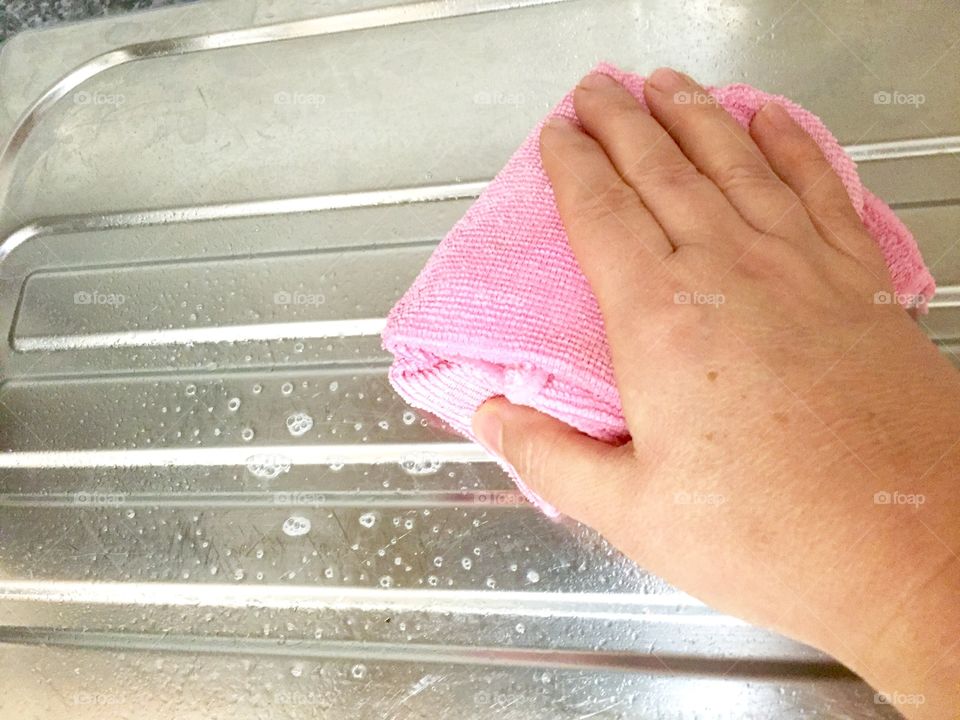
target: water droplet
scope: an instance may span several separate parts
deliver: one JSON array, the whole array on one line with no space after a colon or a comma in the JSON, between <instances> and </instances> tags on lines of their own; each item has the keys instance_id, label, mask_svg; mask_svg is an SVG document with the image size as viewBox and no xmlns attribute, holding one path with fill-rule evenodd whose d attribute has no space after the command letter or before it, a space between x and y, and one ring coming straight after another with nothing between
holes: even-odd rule
<instances>
[{"instance_id":1,"label":"water droplet","mask_svg":"<svg viewBox=\"0 0 960 720\"><path fill-rule=\"evenodd\" d=\"M382 420L378 422L378 427L379 427L384 430L388 430L390 426L388 421L386 420Z\"/></svg>"},{"instance_id":2,"label":"water droplet","mask_svg":"<svg viewBox=\"0 0 960 720\"><path fill-rule=\"evenodd\" d=\"M339 387L339 383L337 381L333 381L329 383L328 387L331 392L335 392L337 391Z\"/></svg>"},{"instance_id":3,"label":"water droplet","mask_svg":"<svg viewBox=\"0 0 960 720\"><path fill-rule=\"evenodd\" d=\"M524 634L525 632L525 627L523 623L517 623L515 627L516 632L520 634Z\"/></svg>"},{"instance_id":4,"label":"water droplet","mask_svg":"<svg viewBox=\"0 0 960 720\"><path fill-rule=\"evenodd\" d=\"M191 384L186 385L184 391L186 396L190 396L191 397L195 395L197 391L196 385L191 383Z\"/></svg>"},{"instance_id":5,"label":"water droplet","mask_svg":"<svg viewBox=\"0 0 960 720\"><path fill-rule=\"evenodd\" d=\"M299 664L296 664L291 667L290 672L291 675L298 678L302 676L303 672L303 666Z\"/></svg>"},{"instance_id":6,"label":"water droplet","mask_svg":"<svg viewBox=\"0 0 960 720\"><path fill-rule=\"evenodd\" d=\"M362 679L366 677L367 673L367 669L365 665L361 664L357 664L352 667L350 672L352 677L355 679Z\"/></svg>"},{"instance_id":7,"label":"water droplet","mask_svg":"<svg viewBox=\"0 0 960 720\"><path fill-rule=\"evenodd\" d=\"M298 353L302 353L304 350L304 344L301 342L297 342L294 346L294 352Z\"/></svg>"},{"instance_id":8,"label":"water droplet","mask_svg":"<svg viewBox=\"0 0 960 720\"><path fill-rule=\"evenodd\" d=\"M245 575L245 571L240 568L235 568L233 575L235 580L239 581L244 579Z\"/></svg>"},{"instance_id":9,"label":"water droplet","mask_svg":"<svg viewBox=\"0 0 960 720\"><path fill-rule=\"evenodd\" d=\"M264 479L273 479L290 470L291 464L290 459L283 456L277 455L263 454L265 455L255 455L248 457L246 465L248 470L255 476Z\"/></svg>"},{"instance_id":10,"label":"water droplet","mask_svg":"<svg viewBox=\"0 0 960 720\"><path fill-rule=\"evenodd\" d=\"M443 558L440 556L438 556L434 558L433 562L434 566L438 568L442 566L443 562Z\"/></svg>"},{"instance_id":11,"label":"water droplet","mask_svg":"<svg viewBox=\"0 0 960 720\"><path fill-rule=\"evenodd\" d=\"M253 385L252 390L253 394L258 394L262 392L263 386L259 383Z\"/></svg>"},{"instance_id":12,"label":"water droplet","mask_svg":"<svg viewBox=\"0 0 960 720\"><path fill-rule=\"evenodd\" d=\"M405 411L402 416L402 422L406 425L411 425L415 422L416 418L415 414L410 411Z\"/></svg>"},{"instance_id":13,"label":"water droplet","mask_svg":"<svg viewBox=\"0 0 960 720\"><path fill-rule=\"evenodd\" d=\"M135 518L136 514L135 510L131 508L131 509L126 510L126 514L125 512L127 518L131 519Z\"/></svg>"},{"instance_id":14,"label":"water droplet","mask_svg":"<svg viewBox=\"0 0 960 720\"><path fill-rule=\"evenodd\" d=\"M255 434L252 428L247 427L242 429L241 434L241 439L248 442L252 440Z\"/></svg>"},{"instance_id":15,"label":"water droplet","mask_svg":"<svg viewBox=\"0 0 960 720\"><path fill-rule=\"evenodd\" d=\"M295 437L299 437L311 430L314 424L313 418L308 414L304 412L297 412L288 416L286 420L286 426L290 434Z\"/></svg>"},{"instance_id":16,"label":"water droplet","mask_svg":"<svg viewBox=\"0 0 960 720\"><path fill-rule=\"evenodd\" d=\"M228 410L235 411L239 409L241 402L239 398L233 397L228 401L227 406Z\"/></svg>"},{"instance_id":17,"label":"water droplet","mask_svg":"<svg viewBox=\"0 0 960 720\"><path fill-rule=\"evenodd\" d=\"M379 585L384 588L388 588L392 587L393 583L393 579L389 576L382 576L379 580Z\"/></svg>"},{"instance_id":18,"label":"water droplet","mask_svg":"<svg viewBox=\"0 0 960 720\"><path fill-rule=\"evenodd\" d=\"M442 466L441 461L437 458L421 454L406 456L400 464L404 471L412 475L423 475L436 473Z\"/></svg>"},{"instance_id":19,"label":"water droplet","mask_svg":"<svg viewBox=\"0 0 960 720\"><path fill-rule=\"evenodd\" d=\"M536 570L530 569L526 574L526 579L531 583L535 583L539 582L540 578L539 574Z\"/></svg>"},{"instance_id":20,"label":"water droplet","mask_svg":"<svg viewBox=\"0 0 960 720\"><path fill-rule=\"evenodd\" d=\"M293 390L293 385L289 382L284 382L281 387L281 393L284 395L290 395Z\"/></svg>"},{"instance_id":21,"label":"water droplet","mask_svg":"<svg viewBox=\"0 0 960 720\"><path fill-rule=\"evenodd\" d=\"M311 530L311 522L308 518L301 516L291 516L284 521L282 528L283 532L289 536L294 537L305 535Z\"/></svg>"},{"instance_id":22,"label":"water droplet","mask_svg":"<svg viewBox=\"0 0 960 720\"><path fill-rule=\"evenodd\" d=\"M465 557L461 559L461 563L462 567L466 570L470 570L472 566L472 561L469 557Z\"/></svg>"},{"instance_id":23,"label":"water droplet","mask_svg":"<svg viewBox=\"0 0 960 720\"><path fill-rule=\"evenodd\" d=\"M363 513L359 518L359 523L364 527L369 529L373 527L376 522L377 517L375 513L371 512Z\"/></svg>"}]
</instances>

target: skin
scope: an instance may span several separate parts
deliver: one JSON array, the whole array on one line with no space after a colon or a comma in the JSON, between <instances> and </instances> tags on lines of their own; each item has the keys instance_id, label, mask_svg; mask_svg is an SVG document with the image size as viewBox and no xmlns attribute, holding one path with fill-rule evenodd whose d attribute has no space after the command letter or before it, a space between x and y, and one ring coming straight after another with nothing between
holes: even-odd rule
<instances>
[{"instance_id":1,"label":"skin","mask_svg":"<svg viewBox=\"0 0 960 720\"><path fill-rule=\"evenodd\" d=\"M533 490L569 517L593 527L631 559L716 608L822 649L848 666L914 718L960 718L960 492L960 376L897 303L877 303L876 292L893 292L884 260L819 148L775 103L761 109L746 132L689 77L664 68L653 74L644 89L649 113L618 83L600 74L585 77L575 92L575 108L583 128L559 119L544 126L540 151L573 251L601 306L631 442L617 447L597 441L548 416L497 397L481 406L474 419L474 432L489 449L509 461ZM900 493L890 504L875 501L879 492ZM678 293L699 294L700 302L678 302Z\"/></svg>"}]
</instances>

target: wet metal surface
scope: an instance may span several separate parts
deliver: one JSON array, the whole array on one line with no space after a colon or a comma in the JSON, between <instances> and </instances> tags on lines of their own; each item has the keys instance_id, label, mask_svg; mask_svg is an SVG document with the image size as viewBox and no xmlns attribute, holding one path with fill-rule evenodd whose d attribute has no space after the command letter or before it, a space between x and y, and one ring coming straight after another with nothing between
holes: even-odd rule
<instances>
[{"instance_id":1,"label":"wet metal surface","mask_svg":"<svg viewBox=\"0 0 960 720\"><path fill-rule=\"evenodd\" d=\"M407 407L390 389L378 336L385 315L443 236L538 119L594 63L602 58L641 72L676 64L708 83L743 81L791 96L822 116L858 161L867 184L893 204L916 234L942 288L923 324L951 355L960 339L960 91L960 18L945 6L862 8L827 2L658 3L615 1L424 2L239 0L207 3L16 36L0 54L0 320L8 334L0 355L0 711L2 717L717 718L893 718L870 689L822 654L710 610L628 562L585 527L548 521L526 504L484 452Z\"/></svg>"}]
</instances>

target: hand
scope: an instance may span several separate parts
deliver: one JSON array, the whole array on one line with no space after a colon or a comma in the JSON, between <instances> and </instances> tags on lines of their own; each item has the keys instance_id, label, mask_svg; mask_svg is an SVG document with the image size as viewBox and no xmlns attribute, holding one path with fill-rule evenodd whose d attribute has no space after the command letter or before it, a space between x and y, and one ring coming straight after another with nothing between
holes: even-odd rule
<instances>
[{"instance_id":1,"label":"hand","mask_svg":"<svg viewBox=\"0 0 960 720\"><path fill-rule=\"evenodd\" d=\"M648 111L611 78L590 74L575 91L575 108L584 130L562 119L549 122L541 135L542 156L572 248L601 305L631 442L618 448L590 439L554 419L498 398L485 403L474 419L475 435L514 466L526 483L560 511L597 529L626 555L716 608L829 651L884 692L924 695L924 705L901 708L917 717L945 717L960 704L960 602L960 505L956 485L960 463L960 377L899 306L875 303L876 292L893 292L884 260L817 145L774 103L760 110L747 133L690 78L662 69L645 84ZM674 103L678 92L694 101ZM883 505L884 493L900 493Z\"/></svg>"}]
</instances>

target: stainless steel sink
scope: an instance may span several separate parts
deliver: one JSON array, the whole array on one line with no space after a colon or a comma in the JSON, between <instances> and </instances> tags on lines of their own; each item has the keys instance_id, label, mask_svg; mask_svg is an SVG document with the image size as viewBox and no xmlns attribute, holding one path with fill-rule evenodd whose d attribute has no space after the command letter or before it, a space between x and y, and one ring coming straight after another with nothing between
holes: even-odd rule
<instances>
[{"instance_id":1,"label":"stainless steel sink","mask_svg":"<svg viewBox=\"0 0 960 720\"><path fill-rule=\"evenodd\" d=\"M410 409L390 390L378 335L384 317L440 239L548 107L601 58L641 72L672 63L711 83L742 81L791 96L822 116L859 161L867 184L895 206L914 230L942 287L924 323L945 352L954 353L960 333L960 154L960 17L947 6L881 2L870 8L824 0L662 3L620 0L424 2L237 0L207 3L19 35L0 54L0 323L9 331L0 358L0 716L7 718L300 717L413 718L896 718L868 687L819 652L716 613L635 566L582 526L548 521L524 503L488 456Z\"/></svg>"}]
</instances>

